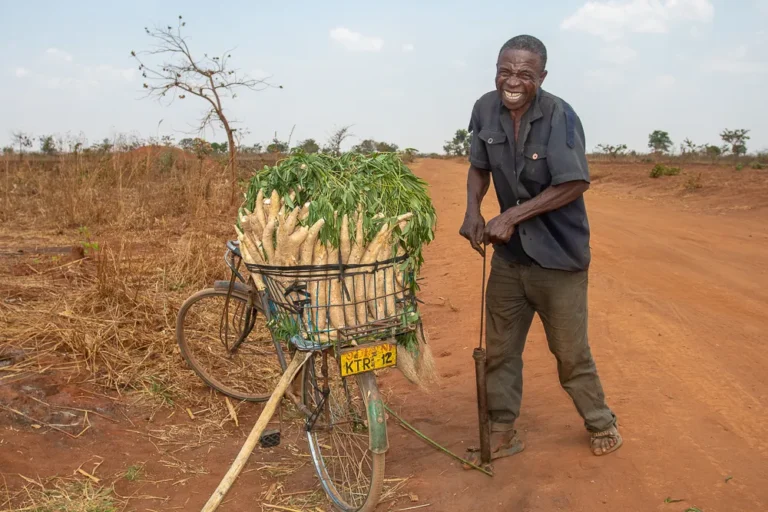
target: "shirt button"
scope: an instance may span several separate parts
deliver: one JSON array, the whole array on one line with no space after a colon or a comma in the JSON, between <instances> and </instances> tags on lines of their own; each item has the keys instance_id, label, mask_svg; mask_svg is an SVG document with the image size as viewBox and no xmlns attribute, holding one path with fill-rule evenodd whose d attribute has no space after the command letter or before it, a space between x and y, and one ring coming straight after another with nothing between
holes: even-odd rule
<instances>
[{"instance_id":1,"label":"shirt button","mask_svg":"<svg viewBox=\"0 0 768 512\"><path fill-rule=\"evenodd\" d=\"M493 143L493 138L489 138L488 141L488 143Z\"/></svg>"}]
</instances>

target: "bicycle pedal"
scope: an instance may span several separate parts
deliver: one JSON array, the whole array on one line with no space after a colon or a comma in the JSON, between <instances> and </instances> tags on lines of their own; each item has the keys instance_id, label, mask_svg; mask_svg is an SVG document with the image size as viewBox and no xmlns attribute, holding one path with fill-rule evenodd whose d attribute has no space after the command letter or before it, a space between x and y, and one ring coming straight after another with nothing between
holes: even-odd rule
<instances>
[{"instance_id":1,"label":"bicycle pedal","mask_svg":"<svg viewBox=\"0 0 768 512\"><path fill-rule=\"evenodd\" d=\"M281 441L281 434L279 430L275 429L271 429L269 430L265 430L261 435L259 441L261 448L269 448L279 446Z\"/></svg>"}]
</instances>

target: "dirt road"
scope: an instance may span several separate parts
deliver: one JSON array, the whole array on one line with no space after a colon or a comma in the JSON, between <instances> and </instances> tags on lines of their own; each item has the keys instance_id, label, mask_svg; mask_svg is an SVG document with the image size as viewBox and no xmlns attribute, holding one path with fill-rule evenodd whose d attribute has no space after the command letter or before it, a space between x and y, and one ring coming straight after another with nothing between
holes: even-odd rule
<instances>
[{"instance_id":1,"label":"dirt road","mask_svg":"<svg viewBox=\"0 0 768 512\"><path fill-rule=\"evenodd\" d=\"M387 472L415 475L409 488L430 511L486 510L537 511L569 510L682 511L695 506L705 512L764 510L768 505L768 425L768 360L763 339L768 328L768 273L765 266L768 243L767 211L739 212L723 216L686 212L676 206L623 198L602 192L599 182L586 195L592 230L593 261L590 276L590 342L610 405L619 418L626 445L603 459L590 454L587 435L567 394L558 385L554 358L548 351L540 321L535 320L524 357L524 398L519 425L527 445L523 454L496 462L494 478L466 471L392 423ZM481 260L457 234L463 216L465 164L425 160L413 168L430 183L440 222L437 238L427 251L423 285L424 315L444 382L431 396L425 396L393 373L385 379L403 403L400 411L418 427L459 454L477 439L472 350L478 335ZM487 220L498 211L492 191L486 201ZM681 502L665 503L667 497Z\"/></svg>"}]
</instances>

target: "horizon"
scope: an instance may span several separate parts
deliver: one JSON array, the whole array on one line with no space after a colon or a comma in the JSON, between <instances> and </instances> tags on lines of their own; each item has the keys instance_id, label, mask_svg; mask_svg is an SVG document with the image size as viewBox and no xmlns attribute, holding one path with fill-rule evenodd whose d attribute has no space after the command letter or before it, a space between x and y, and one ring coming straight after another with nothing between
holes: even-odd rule
<instances>
[{"instance_id":1,"label":"horizon","mask_svg":"<svg viewBox=\"0 0 768 512\"><path fill-rule=\"evenodd\" d=\"M431 1L415 5L405 2L365 7L341 1L322 6L306 3L299 9L285 9L275 1L258 6L237 2L227 8L245 22L234 25L209 13L205 4L139 2L125 7L85 2L76 10L51 2L9 6L0 26L5 51L0 59L0 71L6 78L0 88L7 101L0 122L0 146L10 146L12 130L34 134L34 150L39 148L38 136L85 133L89 146L119 133L136 135L143 139L172 135L176 141L191 135L189 129L205 108L200 101L192 98L166 106L142 97L142 77L129 52L147 50L150 42L143 28L175 23L180 13L187 23L184 33L194 53L218 54L232 47L233 67L285 88L242 93L223 107L251 133L243 138L242 145L267 144L274 135L285 141L295 124L292 143L311 138L322 144L334 129L351 124L354 137L344 145L345 150L367 138L417 149L421 153L443 153L442 146L459 129L466 128L474 101L493 87L494 63L498 49L508 38L524 32L537 36L547 45L549 75L542 88L571 103L584 124L588 152L594 152L598 144L623 145L639 153L648 152L648 135L655 130L668 131L676 153L684 139L721 146L720 133L725 129L750 129L749 154L768 149L768 123L760 108L768 65L764 25L768 18L768 0L749 0L737 5L715 0L624 0L620 1L559 1L517 14L514 7L508 10L513 26L488 8L458 4L446 5ZM217 143L227 139L223 130L203 134L206 140ZM88 29L75 33L69 27L86 24Z\"/></svg>"}]
</instances>

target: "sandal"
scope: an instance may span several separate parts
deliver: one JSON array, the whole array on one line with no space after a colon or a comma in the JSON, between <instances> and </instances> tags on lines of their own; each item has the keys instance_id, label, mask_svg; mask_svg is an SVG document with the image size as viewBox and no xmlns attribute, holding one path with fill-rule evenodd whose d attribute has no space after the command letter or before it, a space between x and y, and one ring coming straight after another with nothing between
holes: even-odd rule
<instances>
[{"instance_id":1,"label":"sandal","mask_svg":"<svg viewBox=\"0 0 768 512\"><path fill-rule=\"evenodd\" d=\"M491 454L491 461L514 455L523 451L525 446L521 439L517 435L517 431L513 430L508 432L492 432L491 436L493 445L495 440L497 447ZM479 448L471 447L467 449L466 460L478 467L482 467ZM472 467L466 464L463 464L464 469L472 469ZM510 433L512 437L508 437Z\"/></svg>"},{"instance_id":2,"label":"sandal","mask_svg":"<svg viewBox=\"0 0 768 512\"><path fill-rule=\"evenodd\" d=\"M590 444L593 455L600 456L608 454L618 449L623 443L623 439L615 425L605 431L599 432L590 432ZM610 447L604 451L601 450L601 443L598 441L607 438L611 438L617 441Z\"/></svg>"}]
</instances>

